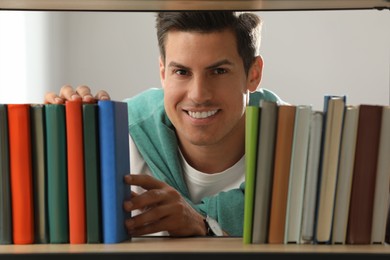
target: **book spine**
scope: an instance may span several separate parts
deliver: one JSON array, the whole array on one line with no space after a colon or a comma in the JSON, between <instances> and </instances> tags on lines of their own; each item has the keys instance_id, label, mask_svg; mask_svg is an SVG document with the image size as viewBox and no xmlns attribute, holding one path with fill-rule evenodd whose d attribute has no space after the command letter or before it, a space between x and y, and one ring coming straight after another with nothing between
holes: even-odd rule
<instances>
[{"instance_id":1,"label":"book spine","mask_svg":"<svg viewBox=\"0 0 390 260\"><path fill-rule=\"evenodd\" d=\"M374 194L376 178L378 152L382 112L382 106L372 105L367 105L361 104L359 108L358 130L357 135L352 185L348 223L346 242L348 244L371 244L372 217L374 200Z\"/></svg>"},{"instance_id":2,"label":"book spine","mask_svg":"<svg viewBox=\"0 0 390 260\"><path fill-rule=\"evenodd\" d=\"M102 242L101 229L101 210L100 203L101 205L100 196L100 167L99 144L98 117L98 109L97 104L83 104L83 119L84 153L85 177L86 213L86 221L87 243L98 243Z\"/></svg>"},{"instance_id":3,"label":"book spine","mask_svg":"<svg viewBox=\"0 0 390 260\"><path fill-rule=\"evenodd\" d=\"M69 228L68 205L67 172L67 156L66 133L65 105L49 104L45 104L46 116L46 137L47 161L48 209L49 231L50 243L69 243Z\"/></svg>"},{"instance_id":4,"label":"book spine","mask_svg":"<svg viewBox=\"0 0 390 260\"><path fill-rule=\"evenodd\" d=\"M99 111L99 129L100 137L99 142L100 146L101 178L102 223L103 239L104 244L121 242L129 238L126 230L124 224L125 219L130 215L123 210L123 203L125 199L130 197L130 188L124 184L124 176L130 173L129 150L128 118L127 113L127 104L123 102L112 101L108 100L98 101Z\"/></svg>"},{"instance_id":5,"label":"book spine","mask_svg":"<svg viewBox=\"0 0 390 260\"><path fill-rule=\"evenodd\" d=\"M252 243L257 244L262 244L267 243L269 220L269 211L272 192L271 188L273 179L273 168L276 128L276 123L278 107L276 102L267 101L263 100L260 105L260 117L259 126L257 164L255 188L254 209Z\"/></svg>"},{"instance_id":6,"label":"book spine","mask_svg":"<svg viewBox=\"0 0 390 260\"><path fill-rule=\"evenodd\" d=\"M31 104L31 124L32 144L33 178L34 204L35 235L35 243L49 243L48 219L47 212L47 182L46 159L46 151L45 128L45 108L43 104Z\"/></svg>"},{"instance_id":7,"label":"book spine","mask_svg":"<svg viewBox=\"0 0 390 260\"><path fill-rule=\"evenodd\" d=\"M269 231L268 238L268 243L273 244L284 244L284 237L286 216L287 200L291 158L295 113L296 107L291 105L280 105L278 111L277 128L275 148L274 168L272 188L272 193L270 213Z\"/></svg>"},{"instance_id":8,"label":"book spine","mask_svg":"<svg viewBox=\"0 0 390 260\"><path fill-rule=\"evenodd\" d=\"M0 204L0 244L12 244L12 229L11 200L10 177L9 154L9 144L8 125L7 104L0 104L0 184L0 197L1 195Z\"/></svg>"},{"instance_id":9,"label":"book spine","mask_svg":"<svg viewBox=\"0 0 390 260\"><path fill-rule=\"evenodd\" d=\"M257 106L246 106L246 119L245 152L245 162L246 166L245 179L244 212L243 235L243 244L252 244L253 215L254 199L255 188L256 168L258 130L259 114L260 108Z\"/></svg>"},{"instance_id":10,"label":"book spine","mask_svg":"<svg viewBox=\"0 0 390 260\"><path fill-rule=\"evenodd\" d=\"M9 136L10 170L12 210L13 244L30 244L34 242L34 214L32 186L32 171L31 148L30 117L30 104L8 104L8 116Z\"/></svg>"},{"instance_id":11,"label":"book spine","mask_svg":"<svg viewBox=\"0 0 390 260\"><path fill-rule=\"evenodd\" d=\"M71 244L81 244L86 242L85 202L84 159L83 134L83 125L82 102L78 100L76 101L66 101L65 105L66 123L67 156L68 182L68 199L69 221L69 239Z\"/></svg>"}]
</instances>

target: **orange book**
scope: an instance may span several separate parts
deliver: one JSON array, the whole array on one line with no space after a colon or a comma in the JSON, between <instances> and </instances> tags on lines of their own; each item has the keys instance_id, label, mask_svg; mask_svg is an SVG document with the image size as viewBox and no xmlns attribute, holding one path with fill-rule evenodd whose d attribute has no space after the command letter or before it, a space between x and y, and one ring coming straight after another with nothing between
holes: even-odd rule
<instances>
[{"instance_id":1,"label":"orange book","mask_svg":"<svg viewBox=\"0 0 390 260\"><path fill-rule=\"evenodd\" d=\"M269 228L268 235L268 243L273 244L284 244L287 201L289 182L290 167L292 148L296 106L292 105L279 105L276 138L274 164L274 172L270 212Z\"/></svg>"},{"instance_id":2,"label":"orange book","mask_svg":"<svg viewBox=\"0 0 390 260\"><path fill-rule=\"evenodd\" d=\"M30 104L8 104L9 147L10 172L11 194L12 216L12 222L13 244L29 244L34 243L34 219L33 196L31 147L30 124Z\"/></svg>"},{"instance_id":3,"label":"orange book","mask_svg":"<svg viewBox=\"0 0 390 260\"><path fill-rule=\"evenodd\" d=\"M82 101L67 101L65 105L66 117L67 152L68 178L68 190L69 224L69 239L71 244L77 244L86 243L86 217L85 194L84 165L83 140L83 132Z\"/></svg>"}]
</instances>

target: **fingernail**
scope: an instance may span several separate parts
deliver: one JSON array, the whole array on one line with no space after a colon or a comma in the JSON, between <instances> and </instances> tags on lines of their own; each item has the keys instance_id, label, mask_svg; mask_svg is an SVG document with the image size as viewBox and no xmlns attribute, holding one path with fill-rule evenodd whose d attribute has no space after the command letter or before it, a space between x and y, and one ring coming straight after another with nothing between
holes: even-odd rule
<instances>
[{"instance_id":1,"label":"fingernail","mask_svg":"<svg viewBox=\"0 0 390 260\"><path fill-rule=\"evenodd\" d=\"M76 100L80 99L80 96L76 94L75 94L71 96L71 100Z\"/></svg>"},{"instance_id":2,"label":"fingernail","mask_svg":"<svg viewBox=\"0 0 390 260\"><path fill-rule=\"evenodd\" d=\"M63 101L61 98L57 97L53 100L57 103L62 103Z\"/></svg>"}]
</instances>

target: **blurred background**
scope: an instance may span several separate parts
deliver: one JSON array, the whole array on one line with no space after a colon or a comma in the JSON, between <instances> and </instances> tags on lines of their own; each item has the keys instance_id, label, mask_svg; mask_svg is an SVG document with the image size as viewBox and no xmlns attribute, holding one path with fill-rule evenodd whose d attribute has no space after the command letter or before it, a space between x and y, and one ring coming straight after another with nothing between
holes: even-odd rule
<instances>
[{"instance_id":1,"label":"blurred background","mask_svg":"<svg viewBox=\"0 0 390 260\"><path fill-rule=\"evenodd\" d=\"M58 92L62 85L69 84L75 86L84 84L89 86L95 91L102 89L107 90L113 99L118 100L133 96L145 89L152 87L160 87L158 64L158 48L154 22L155 14L151 12L127 12L47 11L0 11L0 103L42 103L44 95L48 90ZM323 95L328 94L346 94L348 104L364 103L390 105L390 10L330 10L328 11L271 11L255 12L263 19L263 23L261 54L265 63L262 82L260 86L274 91L286 101L295 104L311 104L314 109L321 110L323 106Z\"/></svg>"}]
</instances>

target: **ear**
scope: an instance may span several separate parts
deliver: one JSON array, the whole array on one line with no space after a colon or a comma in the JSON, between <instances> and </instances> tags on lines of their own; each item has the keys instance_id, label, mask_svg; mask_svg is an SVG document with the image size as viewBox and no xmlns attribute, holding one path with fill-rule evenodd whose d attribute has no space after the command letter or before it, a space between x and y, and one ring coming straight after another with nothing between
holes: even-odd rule
<instances>
[{"instance_id":1,"label":"ear","mask_svg":"<svg viewBox=\"0 0 390 260\"><path fill-rule=\"evenodd\" d=\"M163 61L160 55L159 60L159 65L160 75L160 79L162 87L164 87L165 75L165 66Z\"/></svg>"},{"instance_id":2,"label":"ear","mask_svg":"<svg viewBox=\"0 0 390 260\"><path fill-rule=\"evenodd\" d=\"M260 83L262 78L263 64L263 60L261 56L257 56L254 61L249 70L248 75L248 85L247 87L248 91L253 92L257 89Z\"/></svg>"}]
</instances>

